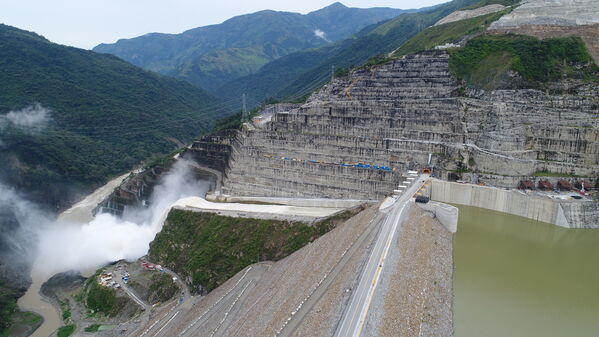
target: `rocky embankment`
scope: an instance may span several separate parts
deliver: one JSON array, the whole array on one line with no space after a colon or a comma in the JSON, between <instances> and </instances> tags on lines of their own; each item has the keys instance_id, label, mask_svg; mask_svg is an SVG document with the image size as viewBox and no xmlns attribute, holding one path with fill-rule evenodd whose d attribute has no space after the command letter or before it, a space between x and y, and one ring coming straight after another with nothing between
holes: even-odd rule
<instances>
[{"instance_id":1,"label":"rocky embankment","mask_svg":"<svg viewBox=\"0 0 599 337\"><path fill-rule=\"evenodd\" d=\"M367 208L299 250L277 262L264 262L250 265L203 297L194 297L165 313L155 313L152 319L128 331L130 336L139 336L141 331L161 336L330 336L334 334L351 296L359 281L360 272L373 248L380 224L385 218L376 205ZM369 319L367 336L418 336L421 331L423 336L452 335L452 235L431 215L412 204L410 212L393 244L397 246L388 257L389 268L384 269L383 282L378 288L376 302L381 310L375 310ZM183 256L181 261L192 261ZM215 267L223 263L210 263ZM222 240L233 242L228 237ZM202 241L190 238L194 242Z\"/></svg>"},{"instance_id":2,"label":"rocky embankment","mask_svg":"<svg viewBox=\"0 0 599 337\"><path fill-rule=\"evenodd\" d=\"M491 25L491 29L529 25L550 25L571 26L595 24L599 24L599 3L594 0L523 0L517 8L510 14L506 15Z\"/></svg>"},{"instance_id":3,"label":"rocky embankment","mask_svg":"<svg viewBox=\"0 0 599 337\"><path fill-rule=\"evenodd\" d=\"M462 10L456 11L438 21L435 26L467 19L489 14L501 11L505 9L506 7L502 5L498 4L489 5L474 9L466 10Z\"/></svg>"},{"instance_id":4,"label":"rocky embankment","mask_svg":"<svg viewBox=\"0 0 599 337\"><path fill-rule=\"evenodd\" d=\"M453 235L445 229L433 215L413 205L408 220L403 223L395 244L386 262L389 266L383 273L379 291L373 300L373 306L383 310L370 310L367 323L364 335L381 337L404 336L422 337L427 336L453 336L453 285L452 281L453 269Z\"/></svg>"},{"instance_id":5,"label":"rocky embankment","mask_svg":"<svg viewBox=\"0 0 599 337\"><path fill-rule=\"evenodd\" d=\"M489 31L495 33L514 33L535 36L541 38L559 37L580 36L586 43L595 61L599 65L599 2L594 0L525 0L511 13L504 16L489 27Z\"/></svg>"},{"instance_id":6,"label":"rocky embankment","mask_svg":"<svg viewBox=\"0 0 599 337\"><path fill-rule=\"evenodd\" d=\"M227 141L230 159L225 171L223 192L232 195L321 197L363 199L377 199L391 192L402 180L401 172L431 165L442 179L456 180L460 179L514 189L522 179L537 181L544 178L554 183L559 179L577 180L581 176L595 184L599 163L599 84L568 81L547 84L547 89L509 89L483 90L465 89L449 72L449 53L442 51L427 51L369 68L362 68L324 87L298 109L274 114L271 122L257 128L248 125Z\"/></svg>"},{"instance_id":7,"label":"rocky embankment","mask_svg":"<svg viewBox=\"0 0 599 337\"><path fill-rule=\"evenodd\" d=\"M121 217L127 208L131 208L150 207L151 197L155 187L160 183L164 175L169 172L176 160L170 159L140 171L133 172L120 183L108 196L103 198L92 211L93 215L100 213L109 213ZM211 172L205 171L199 168L198 160L190 157L190 167L193 168L195 177L199 180L210 182L212 188L217 179Z\"/></svg>"}]
</instances>

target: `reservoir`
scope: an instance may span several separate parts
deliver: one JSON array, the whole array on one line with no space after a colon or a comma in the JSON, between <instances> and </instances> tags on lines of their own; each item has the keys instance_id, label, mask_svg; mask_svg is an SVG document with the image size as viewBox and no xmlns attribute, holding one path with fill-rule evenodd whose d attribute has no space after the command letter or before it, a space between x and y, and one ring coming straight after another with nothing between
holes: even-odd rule
<instances>
[{"instance_id":1,"label":"reservoir","mask_svg":"<svg viewBox=\"0 0 599 337\"><path fill-rule=\"evenodd\" d=\"M454 313L456 337L560 337L567 336L586 337L597 336L599 329L599 230L581 229L567 229L521 217L473 207L458 206L460 212L458 228L454 243Z\"/></svg>"}]
</instances>

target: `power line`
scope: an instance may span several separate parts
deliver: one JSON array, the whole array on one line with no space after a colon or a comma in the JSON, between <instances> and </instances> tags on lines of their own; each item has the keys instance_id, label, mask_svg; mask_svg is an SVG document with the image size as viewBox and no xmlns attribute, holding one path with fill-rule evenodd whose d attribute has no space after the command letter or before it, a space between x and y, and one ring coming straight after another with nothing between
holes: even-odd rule
<instances>
[{"instance_id":1,"label":"power line","mask_svg":"<svg viewBox=\"0 0 599 337\"><path fill-rule=\"evenodd\" d=\"M48 135L57 135L63 137L67 137L77 138L81 136L87 136L91 137L98 136L119 136L143 133L160 127L161 130L168 126L179 125L185 122L210 122L214 121L214 112L230 111L231 105L222 105L215 105L211 111L206 111L199 116L194 113L179 115L174 119L166 119L149 121L145 123L127 123L135 126L129 126L125 124L115 126L97 127L92 127L55 129L47 129L42 133Z\"/></svg>"},{"instance_id":2,"label":"power line","mask_svg":"<svg viewBox=\"0 0 599 337\"><path fill-rule=\"evenodd\" d=\"M204 122L208 123L214 121L214 113L231 112L235 110L237 99L231 99L224 101L220 101L210 104L202 106L199 110L177 115L174 119L163 114L161 118L154 118L144 121L123 123L116 120L103 121L104 123L113 125L69 127L64 125L62 128L52 128L44 130L40 134L69 139L79 139L82 137L111 137L135 135L147 132L156 131L160 132L173 127L179 127L184 124L194 123L195 124ZM327 76L326 72L296 91L294 95L288 96L289 99L301 98L307 93L323 83ZM242 113L247 120L247 110L248 98L246 94L242 95ZM209 125L199 125L200 133L207 131ZM251 104L254 105L256 102L252 100Z\"/></svg>"},{"instance_id":3,"label":"power line","mask_svg":"<svg viewBox=\"0 0 599 337\"><path fill-rule=\"evenodd\" d=\"M210 105L205 105L201 107L201 110L194 111L187 113L181 113L177 115L180 116L187 117L191 116L195 116L199 112L201 112L201 115L207 114L211 112L210 110L222 111L227 108L229 108L233 111L234 107L233 102L237 100L230 100L226 101L222 101L214 103ZM149 119L144 122L138 121L140 122L120 123L116 120L108 120L103 122L110 123L119 124L119 127L127 127L128 124L136 126L151 125L159 125L164 121L171 121L172 119L165 114L161 114L162 118L158 119ZM104 129L114 130L115 125L108 125L104 126L95 126L67 128L72 131L99 130Z\"/></svg>"},{"instance_id":4,"label":"power line","mask_svg":"<svg viewBox=\"0 0 599 337\"><path fill-rule=\"evenodd\" d=\"M331 82L333 82L335 73L335 65L331 65Z\"/></svg>"},{"instance_id":5,"label":"power line","mask_svg":"<svg viewBox=\"0 0 599 337\"><path fill-rule=\"evenodd\" d=\"M326 80L328 76L328 74L324 73L311 82L307 84L303 87L297 90L295 94L287 97L289 99L296 99L301 98L307 94L307 93L312 91L316 88L322 85Z\"/></svg>"},{"instance_id":6,"label":"power line","mask_svg":"<svg viewBox=\"0 0 599 337\"><path fill-rule=\"evenodd\" d=\"M246 95L244 92L242 95L242 122L244 122L246 121L248 116L247 115Z\"/></svg>"}]
</instances>

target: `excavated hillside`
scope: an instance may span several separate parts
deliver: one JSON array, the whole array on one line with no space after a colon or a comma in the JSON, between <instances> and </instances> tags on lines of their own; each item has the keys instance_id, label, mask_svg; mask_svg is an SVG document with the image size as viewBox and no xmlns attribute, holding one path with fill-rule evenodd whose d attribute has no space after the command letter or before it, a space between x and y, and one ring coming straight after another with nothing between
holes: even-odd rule
<instances>
[{"instance_id":1,"label":"excavated hillside","mask_svg":"<svg viewBox=\"0 0 599 337\"><path fill-rule=\"evenodd\" d=\"M501 34L508 33L515 33L529 35L541 38L578 36L584 40L595 61L599 65L599 1L593 0L524 0L512 12L491 25L490 32Z\"/></svg>"},{"instance_id":2,"label":"excavated hillside","mask_svg":"<svg viewBox=\"0 0 599 337\"><path fill-rule=\"evenodd\" d=\"M225 169L223 193L244 196L289 196L370 199L377 199L391 192L402 179L401 172L426 166L430 160L436 174L450 180L462 179L515 189L521 179L539 180L576 179L583 177L595 183L599 166L599 100L599 87L596 82L551 84L556 90L526 89L507 89L485 90L465 89L449 71L449 54L444 51L426 51L369 68L358 69L344 79L336 79L316 93L299 109L274 114L271 122L259 127L248 125L232 139L222 143L231 159ZM195 152L196 159L207 150L206 142L199 142L188 152Z\"/></svg>"}]
</instances>

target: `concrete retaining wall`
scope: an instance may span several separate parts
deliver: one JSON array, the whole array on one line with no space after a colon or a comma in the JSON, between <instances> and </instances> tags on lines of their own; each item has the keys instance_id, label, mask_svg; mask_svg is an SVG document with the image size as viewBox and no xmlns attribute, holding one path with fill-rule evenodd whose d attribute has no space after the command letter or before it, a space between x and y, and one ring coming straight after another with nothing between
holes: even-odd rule
<instances>
[{"instance_id":1,"label":"concrete retaining wall","mask_svg":"<svg viewBox=\"0 0 599 337\"><path fill-rule=\"evenodd\" d=\"M326 217L315 217L296 215L262 212L233 211L227 210L197 209L199 208L180 206L176 206L172 208L174 209L193 212L212 213L222 216L225 216L237 218L264 219L265 220L291 221L307 223L312 223L324 218Z\"/></svg>"},{"instance_id":2,"label":"concrete retaining wall","mask_svg":"<svg viewBox=\"0 0 599 337\"><path fill-rule=\"evenodd\" d=\"M583 202L561 201L527 194L523 192L468 184L455 183L437 180L432 180L429 192L430 199L438 201L483 208L515 215L568 228L599 228L599 206L593 202Z\"/></svg>"},{"instance_id":3,"label":"concrete retaining wall","mask_svg":"<svg viewBox=\"0 0 599 337\"><path fill-rule=\"evenodd\" d=\"M425 204L419 203L415 203L423 209L430 212L434 213L437 219L449 232L454 233L457 231L458 220L459 214L459 209L453 206L443 203L433 201L429 201L429 202Z\"/></svg>"},{"instance_id":4,"label":"concrete retaining wall","mask_svg":"<svg viewBox=\"0 0 599 337\"><path fill-rule=\"evenodd\" d=\"M296 198L263 197L242 197L226 195L208 194L205 199L211 201L236 203L243 202L257 202L277 204L294 206L307 207L332 208L349 208L357 206L364 203L376 203L376 200L360 200L338 199L324 199L320 198L316 199Z\"/></svg>"}]
</instances>

